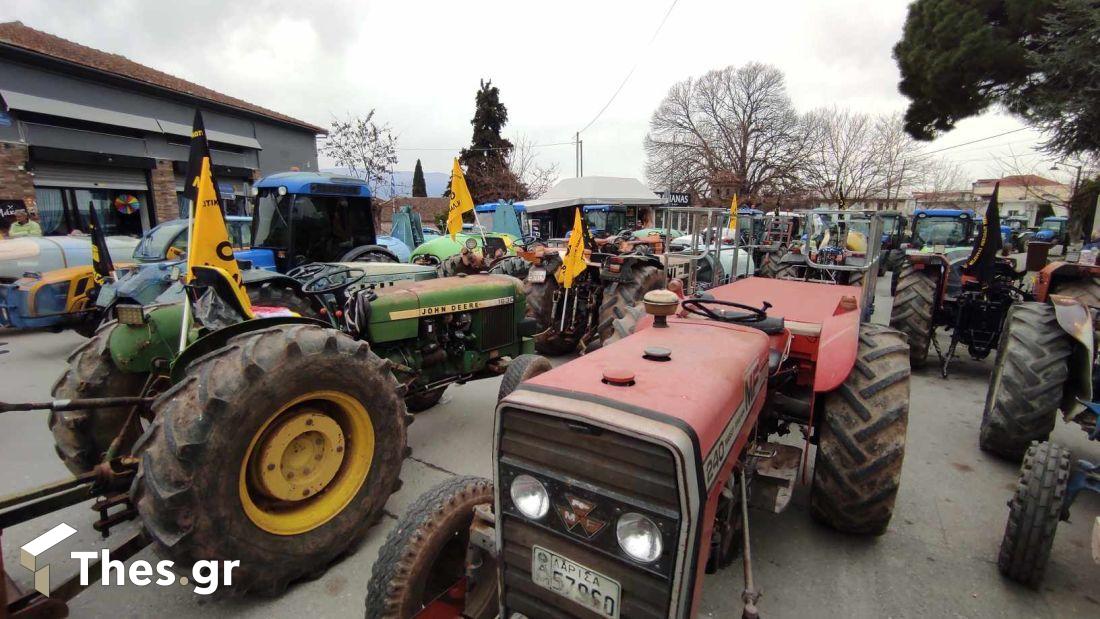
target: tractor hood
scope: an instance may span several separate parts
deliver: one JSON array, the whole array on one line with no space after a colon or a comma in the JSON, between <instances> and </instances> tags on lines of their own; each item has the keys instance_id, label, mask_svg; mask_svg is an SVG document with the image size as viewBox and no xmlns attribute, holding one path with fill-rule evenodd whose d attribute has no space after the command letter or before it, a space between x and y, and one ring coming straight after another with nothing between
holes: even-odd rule
<instances>
[{"instance_id":1,"label":"tractor hood","mask_svg":"<svg viewBox=\"0 0 1100 619\"><path fill-rule=\"evenodd\" d=\"M414 282L402 281L380 290L377 299L371 303L370 324L371 341L379 342L413 338L417 337L420 318L473 311L505 305L519 306L521 317L525 299L521 281L505 275L470 275Z\"/></svg>"},{"instance_id":2,"label":"tractor hood","mask_svg":"<svg viewBox=\"0 0 1100 619\"><path fill-rule=\"evenodd\" d=\"M741 429L750 427L764 400L768 365L769 337L759 330L711 321L669 319L669 328L646 328L612 346L589 353L525 382L507 400L522 406L541 401L553 411L553 399L583 402L582 410L592 410L594 425L604 425L610 421L612 426L629 433L656 424L666 426L665 430L684 433L697 453L683 455L687 460L700 462L701 481L707 488L716 477L729 452L745 440ZM609 407L627 413L614 418L596 419L597 410ZM648 354L657 349L672 351L667 361Z\"/></svg>"}]
</instances>

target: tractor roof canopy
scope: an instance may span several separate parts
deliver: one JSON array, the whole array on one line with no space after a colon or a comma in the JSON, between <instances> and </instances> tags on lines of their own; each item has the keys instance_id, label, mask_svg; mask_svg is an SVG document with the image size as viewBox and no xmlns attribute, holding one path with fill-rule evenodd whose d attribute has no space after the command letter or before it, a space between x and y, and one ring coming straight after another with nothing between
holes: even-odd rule
<instances>
[{"instance_id":1,"label":"tractor roof canopy","mask_svg":"<svg viewBox=\"0 0 1100 619\"><path fill-rule=\"evenodd\" d=\"M967 209L920 209L915 212L915 217L947 217L970 218L974 218L975 214L973 210Z\"/></svg>"},{"instance_id":2,"label":"tractor roof canopy","mask_svg":"<svg viewBox=\"0 0 1100 619\"><path fill-rule=\"evenodd\" d=\"M294 194L351 196L362 197L371 197L370 189L366 182L357 178L328 173L310 172L284 172L270 175L261 179L255 183L254 188L259 189L285 187L287 193Z\"/></svg>"}]
</instances>

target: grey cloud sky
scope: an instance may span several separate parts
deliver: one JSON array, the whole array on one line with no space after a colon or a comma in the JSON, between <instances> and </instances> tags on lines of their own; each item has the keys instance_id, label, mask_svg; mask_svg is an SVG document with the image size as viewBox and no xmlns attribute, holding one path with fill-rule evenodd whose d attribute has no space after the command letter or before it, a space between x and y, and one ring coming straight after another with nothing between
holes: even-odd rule
<instances>
[{"instance_id":1,"label":"grey cloud sky","mask_svg":"<svg viewBox=\"0 0 1100 619\"><path fill-rule=\"evenodd\" d=\"M353 0L220 2L213 0L8 0L0 5L0 20L20 19L27 25L146 64L215 89L324 126L336 115L364 112L372 106L400 135L400 169L411 169L419 156L428 171L446 171L456 151L415 149L457 149L469 142L474 93L481 78L493 78L511 115L506 134L524 133L537 144L567 141L597 113L636 60L640 66L611 107L584 136L586 174L641 176L644 162L642 142L650 115L672 83L711 69L755 60L774 64L786 73L789 92L800 110L833 104L867 112L902 111L906 102L897 92L898 73L890 53L904 22L907 0L773 0L769 2L680 0L652 47L644 48L671 0L525 2L520 0L366 2ZM1031 131L948 152L975 177L999 174L993 155L1029 153L1037 138ZM964 122L928 149L957 144L1020 127L1018 120L994 113ZM573 147L557 146L537 150L543 162L557 162L564 176L573 174Z\"/></svg>"}]
</instances>

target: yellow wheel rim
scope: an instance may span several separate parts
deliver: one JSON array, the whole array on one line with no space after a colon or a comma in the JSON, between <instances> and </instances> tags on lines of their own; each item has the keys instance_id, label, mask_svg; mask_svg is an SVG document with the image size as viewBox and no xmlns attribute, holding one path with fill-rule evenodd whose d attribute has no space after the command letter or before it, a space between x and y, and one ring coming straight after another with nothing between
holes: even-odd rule
<instances>
[{"instance_id":1,"label":"yellow wheel rim","mask_svg":"<svg viewBox=\"0 0 1100 619\"><path fill-rule=\"evenodd\" d=\"M240 468L239 493L244 511L251 521L265 531L279 535L297 535L321 526L343 511L354 498L368 477L374 453L375 439L369 413L358 400L346 394L332 391L318 391L306 394L283 406L268 419L252 438Z\"/></svg>"}]
</instances>

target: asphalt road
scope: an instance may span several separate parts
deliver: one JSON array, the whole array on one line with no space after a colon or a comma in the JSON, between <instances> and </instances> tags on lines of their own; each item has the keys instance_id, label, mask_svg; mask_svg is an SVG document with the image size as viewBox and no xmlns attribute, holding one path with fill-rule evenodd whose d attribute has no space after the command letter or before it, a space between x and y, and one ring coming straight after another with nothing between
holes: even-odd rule
<instances>
[{"instance_id":1,"label":"asphalt road","mask_svg":"<svg viewBox=\"0 0 1100 619\"><path fill-rule=\"evenodd\" d=\"M995 563L1017 467L982 453L977 446L978 426L991 363L968 360L964 352L947 381L930 369L913 374L908 439L900 496L889 532L877 538L850 537L815 524L807 514L807 488L800 487L790 508L780 516L754 512L751 529L757 582L765 591L759 607L768 617L1100 617L1100 569L1089 557L1090 522L1100 511L1100 497L1085 494L1075 508L1073 521L1060 526L1044 586L1035 592L1000 578ZM182 586L92 586L69 604L74 617L328 617L362 617L366 586L377 551L396 519L418 494L452 474L489 475L491 464L491 415L499 380L488 380L451 388L440 405L420 415L409 431L413 456L403 466L404 487L387 503L387 514L357 552L314 581L297 584L281 597L213 600ZM0 418L0 496L67 476L67 472L55 456L44 412L3 414ZM0 355L0 401L47 399L52 382L62 371L67 353L82 340L74 334L0 333L11 354ZM19 546L63 521L73 526L79 533L47 553L55 585L77 570L67 553L105 547L91 526L97 515L78 505L3 532L4 562L12 576L28 588L33 575L19 565ZM701 617L734 617L740 614L741 569L739 564L706 579ZM1053 435L1078 457L1100 458L1100 445L1088 443L1077 427L1060 424ZM889 310L889 298L880 297L875 320L884 322ZM120 544L127 531L121 529L106 542ZM138 558L153 559L148 548Z\"/></svg>"}]
</instances>

